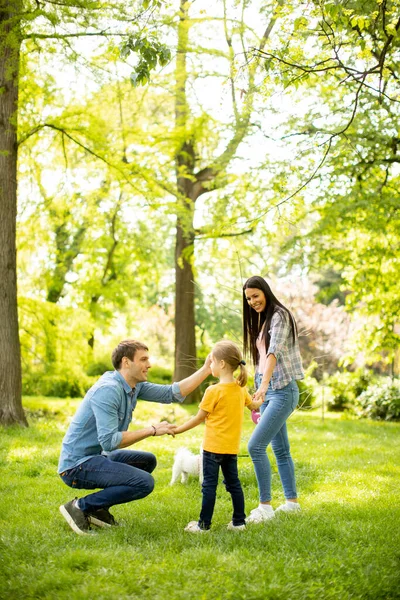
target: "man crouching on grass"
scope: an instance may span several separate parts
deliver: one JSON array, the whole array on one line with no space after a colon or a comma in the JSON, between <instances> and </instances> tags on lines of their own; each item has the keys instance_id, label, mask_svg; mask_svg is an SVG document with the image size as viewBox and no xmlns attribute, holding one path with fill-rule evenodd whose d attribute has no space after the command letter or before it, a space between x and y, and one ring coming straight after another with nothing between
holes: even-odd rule
<instances>
[{"instance_id":1,"label":"man crouching on grass","mask_svg":"<svg viewBox=\"0 0 400 600\"><path fill-rule=\"evenodd\" d=\"M147 375L150 365L148 349L142 342L126 340L119 343L112 353L112 361L115 371L106 372L87 392L72 421L63 440L58 469L61 478L69 487L81 489L103 489L79 499L75 499L59 507L60 511L72 529L79 534L88 534L91 524L103 527L115 525L115 521L109 510L111 506L146 497L154 490L154 480L151 474L156 466L156 457L151 453L142 451L120 450L151 436L173 434L174 427L165 421L136 431L127 431L138 399L162 403L181 402L211 373L209 360L195 373L182 381L168 385L158 385L147 382Z\"/></svg>"}]
</instances>

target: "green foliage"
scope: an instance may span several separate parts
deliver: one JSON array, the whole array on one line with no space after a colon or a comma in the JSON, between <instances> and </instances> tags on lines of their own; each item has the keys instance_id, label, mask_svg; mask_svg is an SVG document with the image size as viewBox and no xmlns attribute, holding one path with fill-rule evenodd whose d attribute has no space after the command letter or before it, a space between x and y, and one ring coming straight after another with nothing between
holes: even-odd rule
<instances>
[{"instance_id":1,"label":"green foliage","mask_svg":"<svg viewBox=\"0 0 400 600\"><path fill-rule=\"evenodd\" d=\"M324 1L310 4L304 13L309 25L303 31L289 8L285 20L285 27L293 27L296 33L289 49L268 55L270 66L288 89L300 86L301 94L293 90L291 97L293 104L292 113L286 122L287 138L298 135L296 146L299 158L293 165L286 165L286 169L306 169L314 181L308 188L303 214L297 214L297 230L287 242L292 251L293 265L301 264L313 273L328 275L327 280L322 279L320 298L324 303L334 297L346 302L346 307L362 324L354 338L355 343L349 356L350 363L360 351L370 364L380 359L392 361L400 337L393 332L398 320L400 263L397 250L400 241L399 196L399 111L397 99L400 91L396 65L400 44L398 32L398 1L345 3ZM295 105L299 96L307 107L305 111ZM392 34L394 21L397 25L397 34ZM315 179L312 172L319 163Z\"/></svg>"},{"instance_id":2,"label":"green foliage","mask_svg":"<svg viewBox=\"0 0 400 600\"><path fill-rule=\"evenodd\" d=\"M328 410L340 412L349 409L355 399L351 384L353 378L351 372L339 372L329 377L326 381L332 392L332 396L328 401Z\"/></svg>"},{"instance_id":3,"label":"green foliage","mask_svg":"<svg viewBox=\"0 0 400 600\"><path fill-rule=\"evenodd\" d=\"M94 379L85 374L91 354L88 342L93 330L93 323L90 316L86 311L64 307L50 302L23 297L19 301L20 331L22 358L22 386L24 394L65 397L82 397L93 383Z\"/></svg>"},{"instance_id":4,"label":"green foliage","mask_svg":"<svg viewBox=\"0 0 400 600\"><path fill-rule=\"evenodd\" d=\"M360 369L354 372L346 371L339 371L324 380L324 384L330 388L332 394L328 401L328 410L338 412L354 408L355 401L360 394L365 391L374 379L374 374L370 371L364 369Z\"/></svg>"},{"instance_id":5,"label":"green foliage","mask_svg":"<svg viewBox=\"0 0 400 600\"><path fill-rule=\"evenodd\" d=\"M299 389L299 400L298 409L307 409L311 408L315 403L315 395L314 391L313 386L310 381L310 378L306 378L303 380L298 380L297 382Z\"/></svg>"},{"instance_id":6,"label":"green foliage","mask_svg":"<svg viewBox=\"0 0 400 600\"><path fill-rule=\"evenodd\" d=\"M83 369L87 366L90 355L90 349L87 343L93 330L93 322L89 314L81 309L65 307L33 298L21 297L19 301L20 334L23 370L29 372L53 373L55 363L60 372L71 369L77 365Z\"/></svg>"},{"instance_id":7,"label":"green foliage","mask_svg":"<svg viewBox=\"0 0 400 600\"><path fill-rule=\"evenodd\" d=\"M144 10L146 10L154 8L161 8L161 7L163 4L163 0L142 0L142 5Z\"/></svg>"},{"instance_id":8,"label":"green foliage","mask_svg":"<svg viewBox=\"0 0 400 600\"><path fill-rule=\"evenodd\" d=\"M87 368L86 373L89 376L99 376L103 375L106 371L112 371L114 368L112 364L111 359L107 357L90 363Z\"/></svg>"},{"instance_id":9,"label":"green foliage","mask_svg":"<svg viewBox=\"0 0 400 600\"><path fill-rule=\"evenodd\" d=\"M47 285L46 295L68 305L80 306L89 312L98 329L105 333L116 312L126 311L131 293L146 304L172 305L171 278L173 262L174 229L177 222L196 239L242 233L254 211L254 203L265 206L265 182L255 175L259 165L238 173L233 161L239 146L257 125L251 124L250 116L255 106L253 86L257 63L251 60L242 68L240 84L233 75L238 66L236 56L242 55L244 45L259 45L272 8L264 9L263 22L255 33L251 16L243 13L243 22L236 23L236 5L228 3L225 18L221 19L217 8L208 15L185 2L178 20L178 3L168 5L168 16L159 18L155 27L141 29L141 34L125 33L120 55L101 44L90 60L94 75L90 95L79 96L86 85L71 86L72 99L67 109L56 92L58 65L49 79L41 74L37 83L37 71L46 70L48 64L40 65L27 53L24 57L24 81L32 92L24 94L20 122L20 152L21 176L37 192L28 203L29 209L20 220L20 270L30 278L21 277L30 288L32 263L40 266L35 269L34 288L43 294L43 280ZM171 52L156 36L162 33L178 42L176 71L164 69L147 88L131 86L126 79L126 58L139 58L131 81L136 85L145 83L156 66L166 66ZM221 77L230 83L232 93L225 96L227 110L221 111L219 105L203 107L204 83L220 85ZM217 315L199 314L199 326L205 332L207 319L213 337L222 337L234 319L220 318L221 309ZM198 240L183 250L177 262L190 258L192 267ZM32 230L46 232L40 252L33 242ZM48 193L48 171L56 172L60 183ZM194 203L200 195L199 212L199 229L194 229ZM181 180L194 184L199 173L194 196ZM145 3L143 10L159 7L157 2ZM210 42L211 21L218 32ZM184 201L183 186L193 202ZM129 23L134 23L135 12L131 10ZM176 122L177 111L183 115L180 123ZM45 99L39 93L45 82ZM186 18L186 12L195 15L194 19ZM241 317L235 316L235 329ZM32 111L36 125L32 125Z\"/></svg>"},{"instance_id":10,"label":"green foliage","mask_svg":"<svg viewBox=\"0 0 400 600\"><path fill-rule=\"evenodd\" d=\"M227 4L227 22L218 17L212 25L219 28L215 46L209 37L212 14L185 22L189 43L178 53L191 58L180 74L189 92L179 99L171 68L163 71L148 88L133 87L120 76L126 71L111 72L119 57L104 51L90 58L94 74L90 96L79 97L85 86L77 85L75 98L66 109L57 82L58 69L33 59L36 46L54 52L58 64L60 47L73 48L73 40L52 42L34 38L26 41L21 74L20 148L21 190L34 189L34 194L22 195L19 228L20 292L54 298L90 313L82 335L76 330L83 355L96 324L105 333L115 317L128 310L131 293L145 305L172 306L173 226L178 219L189 232L193 224L194 204L182 202L175 173L189 185L201 173L197 188L202 188L196 211L195 243L183 251L180 261L188 257L205 292L196 294L197 335L204 349L223 336L241 339L240 280L251 271L274 272L273 237L290 239L296 247L295 262L325 273L321 301L328 303L334 296L342 299L349 290L347 305L350 310L361 309L370 318L358 345L373 356L388 350L388 361L399 338L392 332L398 304L398 260L395 255L398 242L398 178L392 166L397 162L398 114L386 97L381 104L363 90L361 108L344 136L335 136L326 169L319 172L318 198L311 207L309 199L295 208L300 230L294 232L289 211L279 201L304 173L313 172L328 133L340 131L358 78L349 77L340 85L333 71L307 74L308 83L295 97L309 100L308 91L319 96L304 118L288 120L288 139L300 139L300 164L284 164L274 157L283 130L275 132L272 161L259 177L247 158L244 169L233 158L246 135L261 133L272 140L274 118L265 121L253 89L256 60L241 69L240 89L236 82L237 61L228 59L228 50L241 57L245 46L256 47L259 41L246 24L231 19L237 4ZM277 48L279 57L303 64L327 60L332 46L320 43L321 27L343 37L349 64L371 60L374 36L380 50L383 14L375 4L324 2L307 4L301 17L291 3L278 3L279 24L265 49ZM25 362L45 365L60 360L60 326L75 319L61 311L56 319L47 318L38 334L31 322L22 324ZM152 69L169 61L169 49L145 29L140 35L131 34L121 48L122 58L137 56L133 84L145 84ZM271 59L264 90L268 88L268 107L279 86L302 85L296 69L276 70L276 61ZM196 105L197 88L214 80L226 82L223 110L204 108L201 94ZM67 22L93 27L97 15L80 10L80 3L66 2ZM133 23L133 5L118 3L97 8L103 17L120 14ZM176 5L168 6L169 16L159 20L157 33L168 29L176 40ZM55 173L60 183L52 193L45 193L49 170ZM61 25L62 18L47 4L44 9L52 26ZM393 2L385 2L387 32L395 13ZM176 108L182 104L185 124L174 128ZM398 40L393 38L387 48L387 69ZM276 221L271 225L269 210L278 204ZM145 1L142 9L159 8L159 2ZM271 4L262 7L262 18L270 18ZM79 357L84 370L91 357ZM234 104L225 110L225 99L231 97ZM239 151L248 156L244 143ZM321 354L312 346L310 355ZM257 119L249 118L254 108Z\"/></svg>"},{"instance_id":11,"label":"green foliage","mask_svg":"<svg viewBox=\"0 0 400 600\"><path fill-rule=\"evenodd\" d=\"M322 274L315 282L319 290L315 297L318 302L328 305L336 299L340 305L344 305L346 296L342 290L344 282L342 274L334 271L330 268Z\"/></svg>"},{"instance_id":12,"label":"green foliage","mask_svg":"<svg viewBox=\"0 0 400 600\"><path fill-rule=\"evenodd\" d=\"M152 365L152 366L148 373L148 381L152 382L157 384L168 385L172 383L173 374L171 370L160 366Z\"/></svg>"},{"instance_id":13,"label":"green foliage","mask_svg":"<svg viewBox=\"0 0 400 600\"><path fill-rule=\"evenodd\" d=\"M25 395L41 395L45 397L76 398L82 398L90 387L95 383L98 377L90 377L81 372L65 370L57 373L23 372L22 383L22 393Z\"/></svg>"},{"instance_id":14,"label":"green foliage","mask_svg":"<svg viewBox=\"0 0 400 600\"><path fill-rule=\"evenodd\" d=\"M91 322L104 331L114 316L116 310L124 310L132 295L127 280L135 286L135 298L149 305L156 303L163 290L159 282L172 258L169 242L165 241L165 232L169 227L162 214L142 212L138 207L139 199L120 181L116 181L111 171L102 164L93 164L93 160L79 151L74 143L65 141L61 135L51 142L54 169L59 168L60 153L68 154L68 172L74 183L69 184L75 193L65 193L65 184L61 183L55 194L47 193L45 183L49 159L46 154L47 165L41 163L41 154L36 155L38 148L33 144L29 149L24 145L22 159L29 157L28 164L34 187L38 195L20 216L19 229L19 272L21 280L20 293L29 295L33 286L53 302L81 307L90 312ZM83 118L87 120L92 109L96 116L100 110L97 102L93 100L93 107L87 104L85 110L79 105L66 111L62 116L70 127L80 126ZM101 140L94 122L90 125L91 142L100 147L106 140ZM86 168L87 178L91 181L90 190L82 191L81 169ZM102 132L108 131L105 123L97 116L96 121ZM135 226L132 230L132 214L135 214ZM147 201L151 201L151 193L148 189ZM111 137L118 136L118 132L110 132ZM110 112L110 119L119 118ZM41 243L37 244L39 230ZM151 270L152 278L147 277ZM36 157L32 163L32 154Z\"/></svg>"},{"instance_id":15,"label":"green foliage","mask_svg":"<svg viewBox=\"0 0 400 600\"><path fill-rule=\"evenodd\" d=\"M390 380L385 383L380 383L369 387L357 398L357 412L362 417L366 417L377 420L396 421L400 421L400 381L396 380L390 381Z\"/></svg>"},{"instance_id":16,"label":"green foliage","mask_svg":"<svg viewBox=\"0 0 400 600\"><path fill-rule=\"evenodd\" d=\"M137 54L139 58L138 62L134 70L131 74L130 79L133 86L144 85L150 81L150 73L158 64L162 67L166 66L171 59L171 50L164 44L159 42L153 33L146 36L138 36L129 37L127 41L121 46L120 54L123 59L127 58L132 53Z\"/></svg>"},{"instance_id":17,"label":"green foliage","mask_svg":"<svg viewBox=\"0 0 400 600\"><path fill-rule=\"evenodd\" d=\"M212 345L225 337L233 340L237 340L241 334L242 326L241 316L239 312L233 311L230 305L226 306L218 297L218 288L212 288L203 292L199 286L196 290L196 322L200 346L198 354L199 358L204 359L211 349ZM204 266L203 274L209 269L216 274L216 271L213 259L209 256L209 264Z\"/></svg>"}]
</instances>

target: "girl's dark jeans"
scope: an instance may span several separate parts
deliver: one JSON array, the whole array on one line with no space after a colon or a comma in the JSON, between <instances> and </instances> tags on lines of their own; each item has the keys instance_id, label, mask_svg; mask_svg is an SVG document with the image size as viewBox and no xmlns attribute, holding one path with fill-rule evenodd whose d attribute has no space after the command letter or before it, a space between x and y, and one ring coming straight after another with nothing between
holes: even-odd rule
<instances>
[{"instance_id":1,"label":"girl's dark jeans","mask_svg":"<svg viewBox=\"0 0 400 600\"><path fill-rule=\"evenodd\" d=\"M233 507L233 512L232 521L235 526L245 524L245 508L244 497L240 481L238 476L237 461L237 454L220 454L203 451L203 473L202 496L202 507L198 524L200 528L209 530L211 523L215 504L219 473L219 468L221 467L224 479L225 488L231 495Z\"/></svg>"}]
</instances>

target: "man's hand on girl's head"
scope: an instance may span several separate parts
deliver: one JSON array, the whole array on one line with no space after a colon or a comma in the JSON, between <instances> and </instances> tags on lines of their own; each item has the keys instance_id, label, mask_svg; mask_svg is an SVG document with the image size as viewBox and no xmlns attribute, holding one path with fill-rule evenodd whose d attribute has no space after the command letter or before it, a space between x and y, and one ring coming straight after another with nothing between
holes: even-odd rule
<instances>
[{"instance_id":1,"label":"man's hand on girl's head","mask_svg":"<svg viewBox=\"0 0 400 600\"><path fill-rule=\"evenodd\" d=\"M204 367L211 373L211 363L212 357L211 353L209 353L204 363Z\"/></svg>"}]
</instances>

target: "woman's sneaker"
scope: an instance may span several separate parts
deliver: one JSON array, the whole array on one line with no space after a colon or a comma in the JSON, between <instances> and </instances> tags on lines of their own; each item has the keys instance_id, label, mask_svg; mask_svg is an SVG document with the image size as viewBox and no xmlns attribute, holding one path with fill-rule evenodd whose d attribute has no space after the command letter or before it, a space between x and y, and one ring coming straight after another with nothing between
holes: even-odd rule
<instances>
[{"instance_id":1,"label":"woman's sneaker","mask_svg":"<svg viewBox=\"0 0 400 600\"><path fill-rule=\"evenodd\" d=\"M86 513L87 519L88 518L90 523L99 527L110 527L119 525L115 520L113 516L108 509L104 508L99 509L95 510Z\"/></svg>"},{"instance_id":2,"label":"woman's sneaker","mask_svg":"<svg viewBox=\"0 0 400 600\"><path fill-rule=\"evenodd\" d=\"M269 505L264 505L266 508L259 506L251 511L249 516L246 520L246 524L253 523L261 523L270 519L275 516L273 508Z\"/></svg>"},{"instance_id":3,"label":"woman's sneaker","mask_svg":"<svg viewBox=\"0 0 400 600\"><path fill-rule=\"evenodd\" d=\"M276 512L281 512L289 514L293 514L298 512L302 510L301 509L300 505L296 502L291 502L287 501L286 503L278 507L275 511Z\"/></svg>"},{"instance_id":4,"label":"woman's sneaker","mask_svg":"<svg viewBox=\"0 0 400 600\"><path fill-rule=\"evenodd\" d=\"M246 529L246 525L244 524L238 525L234 525L232 521L228 524L227 528L228 530L235 531L242 531Z\"/></svg>"},{"instance_id":5,"label":"woman's sneaker","mask_svg":"<svg viewBox=\"0 0 400 600\"><path fill-rule=\"evenodd\" d=\"M203 529L199 526L197 521L192 521L185 527L184 531L192 533L201 533L208 532L211 530L207 529Z\"/></svg>"},{"instance_id":6,"label":"woman's sneaker","mask_svg":"<svg viewBox=\"0 0 400 600\"><path fill-rule=\"evenodd\" d=\"M82 535L90 535L90 524L88 518L83 511L76 506L77 498L59 507L60 512L66 520L69 525L77 534Z\"/></svg>"}]
</instances>

